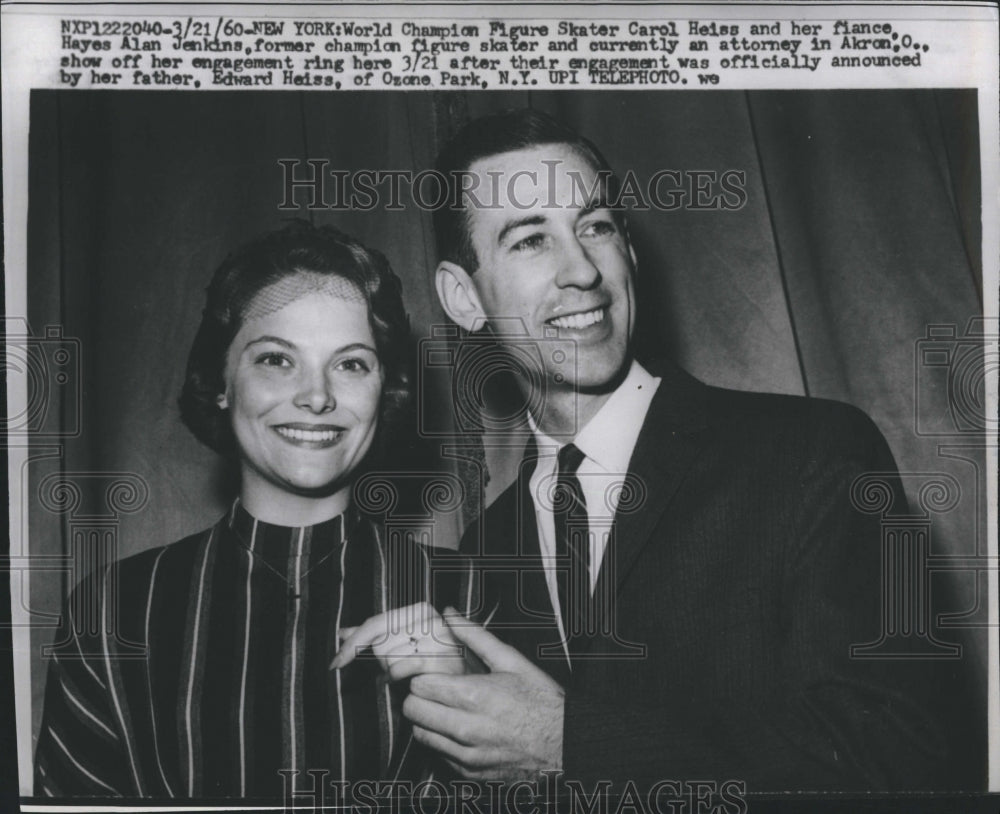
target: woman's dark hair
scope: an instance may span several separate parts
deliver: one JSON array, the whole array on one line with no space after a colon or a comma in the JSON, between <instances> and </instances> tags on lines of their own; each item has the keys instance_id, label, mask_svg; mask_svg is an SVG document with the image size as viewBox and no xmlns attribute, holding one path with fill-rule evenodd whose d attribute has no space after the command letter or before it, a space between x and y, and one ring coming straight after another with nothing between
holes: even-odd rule
<instances>
[{"instance_id":1,"label":"woman's dark hair","mask_svg":"<svg viewBox=\"0 0 1000 814\"><path fill-rule=\"evenodd\" d=\"M409 323L402 299L401 283L382 253L368 248L330 225L317 227L298 219L284 228L251 241L230 254L217 269L207 289L207 302L189 355L184 385L179 399L182 421L200 441L227 458L236 455L236 443L231 429L229 413L218 406L218 398L225 390L224 374L227 351L250 311L259 307L258 295L271 285L296 275L333 276L349 283L365 301L378 356L385 373L381 399L378 434L373 450L384 444L387 436L402 417L411 394Z\"/></svg>"}]
</instances>

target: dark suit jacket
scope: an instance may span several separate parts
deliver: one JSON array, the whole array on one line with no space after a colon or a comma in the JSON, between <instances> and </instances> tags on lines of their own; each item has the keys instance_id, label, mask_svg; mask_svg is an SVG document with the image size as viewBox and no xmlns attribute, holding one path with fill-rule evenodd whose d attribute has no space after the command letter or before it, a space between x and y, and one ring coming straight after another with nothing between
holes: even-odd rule
<instances>
[{"instance_id":1,"label":"dark suit jacket","mask_svg":"<svg viewBox=\"0 0 1000 814\"><path fill-rule=\"evenodd\" d=\"M482 618L493 612L489 628L536 662L565 687L564 768L567 779L651 784L664 779L744 780L748 791L782 790L981 789L986 749L974 743L964 755L957 746L967 734L960 716L967 694L955 661L851 659L850 646L878 640L881 629L881 517L851 508L850 485L860 473L897 471L883 436L862 412L848 405L815 399L728 391L706 386L676 368L666 368L629 465L629 478L639 493L622 498L594 596L605 596L604 625L616 634L577 640L571 670L563 656L540 561L536 520L527 484L535 463L526 458L516 481L463 537L462 551L472 559L469 605ZM896 511L905 511L905 500L894 475Z\"/></svg>"}]
</instances>

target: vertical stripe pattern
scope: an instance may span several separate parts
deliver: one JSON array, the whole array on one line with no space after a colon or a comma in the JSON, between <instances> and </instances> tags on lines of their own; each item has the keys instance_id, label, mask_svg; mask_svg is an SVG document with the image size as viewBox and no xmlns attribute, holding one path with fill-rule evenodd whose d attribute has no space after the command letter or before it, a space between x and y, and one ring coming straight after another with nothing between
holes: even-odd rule
<instances>
[{"instance_id":1,"label":"vertical stripe pattern","mask_svg":"<svg viewBox=\"0 0 1000 814\"><path fill-rule=\"evenodd\" d=\"M337 699L338 741L340 764L339 776L341 781L346 781L347 777L346 766L346 743L342 678L341 671L337 670L335 676ZM340 571L341 575L338 595L337 612L335 626L335 639L339 641L343 615L344 585L346 567L346 557L347 545L341 547L340 560Z\"/></svg>"},{"instance_id":2,"label":"vertical stripe pattern","mask_svg":"<svg viewBox=\"0 0 1000 814\"><path fill-rule=\"evenodd\" d=\"M245 618L243 648L243 656L240 680L238 720L239 765L240 779L240 796L246 796L247 757L246 744L246 699L248 663L251 629L252 607L252 594L251 587L252 583L254 559L253 555L258 525L255 518L252 525L248 548L250 555L247 559L247 573L244 587L245 593Z\"/></svg>"},{"instance_id":3,"label":"vertical stripe pattern","mask_svg":"<svg viewBox=\"0 0 1000 814\"><path fill-rule=\"evenodd\" d=\"M60 656L51 661L36 759L36 794L47 796L87 796L283 799L288 769L298 790L312 789L308 770L325 770L329 780L377 780L397 775L401 764L392 757L402 743L398 704L374 659L361 657L343 670L330 671L328 666L339 645L338 632L392 606L391 572L373 521L351 513L308 528L279 527L256 520L238 502L214 528L160 549L149 550L119 563L105 575L95 575L76 590L100 591L103 625L64 614L58 641L73 637L79 658ZM136 656L126 643L145 644L145 655ZM425 575L409 575L422 585ZM108 604L117 595L117 611Z\"/></svg>"},{"instance_id":4,"label":"vertical stripe pattern","mask_svg":"<svg viewBox=\"0 0 1000 814\"><path fill-rule=\"evenodd\" d=\"M156 707L150 703L149 708L151 730L153 739L153 747L159 776L169 797L176 797L175 792L166 777L160 753L158 731L156 720ZM157 573L160 562L166 549L161 549L154 562L147 596L145 622L145 633L144 642L148 642L150 637L150 626L152 602L155 590ZM147 659L147 689L149 697L154 696L152 674L149 669L149 663Z\"/></svg>"},{"instance_id":5,"label":"vertical stripe pattern","mask_svg":"<svg viewBox=\"0 0 1000 814\"><path fill-rule=\"evenodd\" d=\"M183 705L183 725L185 736L185 775L187 779L188 796L193 796L200 787L200 765L201 739L200 702L200 693L196 692L196 678L200 679L200 675L206 643L203 627L209 616L206 593L209 558L215 538L214 529L199 551L192 620L188 645L185 650L187 667L185 671L186 688Z\"/></svg>"}]
</instances>

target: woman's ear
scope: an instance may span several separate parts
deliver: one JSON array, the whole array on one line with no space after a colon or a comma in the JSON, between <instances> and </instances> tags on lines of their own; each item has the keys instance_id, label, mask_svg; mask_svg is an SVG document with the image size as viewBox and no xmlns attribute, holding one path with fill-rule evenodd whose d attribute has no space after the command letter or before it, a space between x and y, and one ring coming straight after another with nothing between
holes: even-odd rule
<instances>
[{"instance_id":1,"label":"woman's ear","mask_svg":"<svg viewBox=\"0 0 1000 814\"><path fill-rule=\"evenodd\" d=\"M229 408L228 400L227 396L223 393L217 396L216 401L219 408L224 410Z\"/></svg>"},{"instance_id":2,"label":"woman's ear","mask_svg":"<svg viewBox=\"0 0 1000 814\"><path fill-rule=\"evenodd\" d=\"M442 261L437 268L435 278L437 293L443 309L453 321L470 332L480 329L487 318L474 284L469 274L460 265L447 261Z\"/></svg>"}]
</instances>

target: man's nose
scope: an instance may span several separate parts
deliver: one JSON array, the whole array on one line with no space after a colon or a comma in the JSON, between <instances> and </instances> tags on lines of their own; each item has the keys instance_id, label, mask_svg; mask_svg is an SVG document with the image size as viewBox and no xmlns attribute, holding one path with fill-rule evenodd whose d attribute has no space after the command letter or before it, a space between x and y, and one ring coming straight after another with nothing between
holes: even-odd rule
<instances>
[{"instance_id":1,"label":"man's nose","mask_svg":"<svg viewBox=\"0 0 1000 814\"><path fill-rule=\"evenodd\" d=\"M601 273L595 261L588 252L585 246L574 236L566 244L556 278L556 284L560 287L575 287L583 289L589 289L597 285L601 280Z\"/></svg>"},{"instance_id":2,"label":"man's nose","mask_svg":"<svg viewBox=\"0 0 1000 814\"><path fill-rule=\"evenodd\" d=\"M295 397L295 405L316 414L331 412L336 408L336 402L332 379L324 369L303 369L300 375L299 387Z\"/></svg>"}]
</instances>

